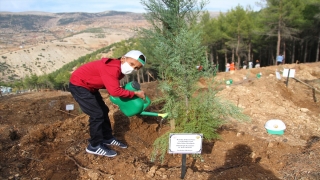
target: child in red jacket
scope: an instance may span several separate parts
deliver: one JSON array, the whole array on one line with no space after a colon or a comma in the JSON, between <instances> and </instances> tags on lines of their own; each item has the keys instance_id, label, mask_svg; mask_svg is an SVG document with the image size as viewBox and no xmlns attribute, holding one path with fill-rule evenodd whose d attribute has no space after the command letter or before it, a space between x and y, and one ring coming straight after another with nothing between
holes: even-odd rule
<instances>
[{"instance_id":1,"label":"child in red jacket","mask_svg":"<svg viewBox=\"0 0 320 180\"><path fill-rule=\"evenodd\" d=\"M111 157L118 155L114 150L110 149L107 145L114 145L123 148L127 148L127 146L113 137L111 125L108 115L109 109L106 105L101 96L98 89L106 89L111 96L130 98L134 97L135 95L143 99L146 97L143 91L131 91L121 88L119 80L123 78L125 74L129 74L133 72L133 70L138 70L144 66L146 62L146 57L139 50L131 50L119 59L105 58L87 63L81 66L73 72L70 78L69 89L72 95L79 105L82 111L89 116L90 135L89 144L85 151L89 153Z\"/></svg>"}]
</instances>

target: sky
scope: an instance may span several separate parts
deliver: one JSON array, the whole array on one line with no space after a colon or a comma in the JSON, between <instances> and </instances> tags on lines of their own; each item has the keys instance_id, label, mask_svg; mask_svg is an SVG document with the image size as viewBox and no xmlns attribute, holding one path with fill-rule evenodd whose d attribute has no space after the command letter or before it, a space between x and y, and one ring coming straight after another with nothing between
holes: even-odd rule
<instances>
[{"instance_id":1,"label":"sky","mask_svg":"<svg viewBox=\"0 0 320 180\"><path fill-rule=\"evenodd\" d=\"M107 11L111 10L120 11L124 11L141 13L145 12L144 8L140 0L0 0L0 11L18 12L33 11L50 12L54 13L63 12L86 12L93 13ZM256 11L260 10L260 7L256 6L256 2L260 0L209 0L209 4L206 5L204 9L209 11L220 12L226 12L239 5L245 8L249 5Z\"/></svg>"}]
</instances>

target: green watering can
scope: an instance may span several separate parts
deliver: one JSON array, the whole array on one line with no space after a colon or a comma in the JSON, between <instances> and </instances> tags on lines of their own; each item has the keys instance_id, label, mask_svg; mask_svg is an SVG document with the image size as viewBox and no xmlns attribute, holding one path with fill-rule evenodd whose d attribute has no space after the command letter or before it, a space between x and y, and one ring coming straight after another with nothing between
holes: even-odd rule
<instances>
[{"instance_id":1,"label":"green watering can","mask_svg":"<svg viewBox=\"0 0 320 180\"><path fill-rule=\"evenodd\" d=\"M127 116L130 117L136 115L154 116L158 116L162 117L162 119L166 118L168 115L167 113L161 114L153 112L147 112L143 111L151 104L151 99L150 101L149 97L145 96L145 100L142 99L136 96L135 96L132 98L126 98L110 96L110 101L119 106L120 110ZM140 89L140 85L138 82L134 81L127 83L123 88L127 90L134 91L139 91Z\"/></svg>"}]
</instances>

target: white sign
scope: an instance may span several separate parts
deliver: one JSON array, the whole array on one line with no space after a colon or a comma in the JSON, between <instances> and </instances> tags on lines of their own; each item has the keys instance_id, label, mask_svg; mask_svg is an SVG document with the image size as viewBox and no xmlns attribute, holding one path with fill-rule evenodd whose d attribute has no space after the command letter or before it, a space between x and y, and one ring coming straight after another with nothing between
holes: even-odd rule
<instances>
[{"instance_id":1,"label":"white sign","mask_svg":"<svg viewBox=\"0 0 320 180\"><path fill-rule=\"evenodd\" d=\"M201 154L202 146L202 142L203 136L202 134L186 133L170 133L169 140L169 153L188 154Z\"/></svg>"},{"instance_id":2,"label":"white sign","mask_svg":"<svg viewBox=\"0 0 320 180\"><path fill-rule=\"evenodd\" d=\"M289 69L284 69L283 72L283 77L288 77ZM295 69L290 69L290 72L289 77L294 77L295 73Z\"/></svg>"},{"instance_id":3,"label":"white sign","mask_svg":"<svg viewBox=\"0 0 320 180\"><path fill-rule=\"evenodd\" d=\"M280 72L276 72L276 78L280 80L281 80L281 77Z\"/></svg>"},{"instance_id":4,"label":"white sign","mask_svg":"<svg viewBox=\"0 0 320 180\"><path fill-rule=\"evenodd\" d=\"M70 110L74 110L74 104L67 104L66 106L66 110L69 111Z\"/></svg>"}]
</instances>

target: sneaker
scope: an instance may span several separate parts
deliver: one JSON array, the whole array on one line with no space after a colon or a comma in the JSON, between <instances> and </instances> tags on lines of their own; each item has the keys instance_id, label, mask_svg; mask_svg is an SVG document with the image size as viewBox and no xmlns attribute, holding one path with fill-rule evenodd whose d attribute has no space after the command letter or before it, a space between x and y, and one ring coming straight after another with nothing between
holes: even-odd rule
<instances>
[{"instance_id":1,"label":"sneaker","mask_svg":"<svg viewBox=\"0 0 320 180\"><path fill-rule=\"evenodd\" d=\"M121 148L128 148L126 147L128 146L123 143L119 141L113 137L114 138L112 138L108 140L103 140L103 144L110 145L119 146Z\"/></svg>"},{"instance_id":2,"label":"sneaker","mask_svg":"<svg viewBox=\"0 0 320 180\"><path fill-rule=\"evenodd\" d=\"M86 149L86 152L92 154L100 155L110 157L115 157L117 154L114 150L110 149L106 146L102 144L99 145L95 147L91 146L91 145L90 143Z\"/></svg>"}]
</instances>

